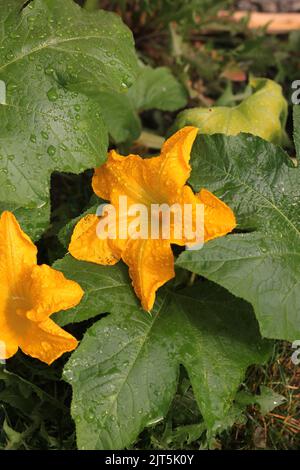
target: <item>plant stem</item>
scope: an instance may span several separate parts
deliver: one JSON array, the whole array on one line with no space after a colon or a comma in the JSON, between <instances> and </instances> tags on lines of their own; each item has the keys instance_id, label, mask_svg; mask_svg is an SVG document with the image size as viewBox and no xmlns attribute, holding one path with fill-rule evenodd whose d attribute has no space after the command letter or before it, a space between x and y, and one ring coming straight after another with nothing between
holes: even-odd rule
<instances>
[{"instance_id":1,"label":"plant stem","mask_svg":"<svg viewBox=\"0 0 300 470\"><path fill-rule=\"evenodd\" d=\"M196 273L192 273L189 280L187 284L188 287L191 287L194 283L196 279L197 276Z\"/></svg>"},{"instance_id":2,"label":"plant stem","mask_svg":"<svg viewBox=\"0 0 300 470\"><path fill-rule=\"evenodd\" d=\"M143 131L140 136L135 143L153 149L160 149L162 146L165 140L164 138L158 135L151 132L145 131Z\"/></svg>"}]
</instances>

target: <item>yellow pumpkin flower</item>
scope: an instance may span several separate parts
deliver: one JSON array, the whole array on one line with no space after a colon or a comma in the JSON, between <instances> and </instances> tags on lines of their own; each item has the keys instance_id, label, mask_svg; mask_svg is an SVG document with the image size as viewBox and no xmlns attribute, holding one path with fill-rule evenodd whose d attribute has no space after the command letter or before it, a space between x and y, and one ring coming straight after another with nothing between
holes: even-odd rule
<instances>
[{"instance_id":1,"label":"yellow pumpkin flower","mask_svg":"<svg viewBox=\"0 0 300 470\"><path fill-rule=\"evenodd\" d=\"M74 337L62 329L48 317L55 312L71 308L79 303L83 295L81 287L75 282L66 279L63 274L45 265L37 265L37 249L30 239L21 229L13 213L6 211L0 217L0 346L0 359L7 359L13 356L20 347L23 352L50 365L55 360L65 352L74 350L78 343Z\"/></svg>"},{"instance_id":2,"label":"yellow pumpkin flower","mask_svg":"<svg viewBox=\"0 0 300 470\"><path fill-rule=\"evenodd\" d=\"M194 194L191 188L185 184L190 175L191 169L189 163L192 146L199 128L191 127L185 127L179 131L166 141L162 148L160 156L144 159L137 155L120 156L114 149L109 153L107 162L95 171L92 184L94 192L102 199L109 200L116 210L118 220L131 217L122 211L119 201L120 196L127 196L128 208L132 204L142 204L148 207L152 204L183 205L191 203L194 209L201 202L204 206L204 242L223 235L233 230L236 225L234 214L228 206L204 188L199 194ZM151 310L153 306L157 289L169 280L174 277L174 258L171 247L172 243L186 245L189 241L183 236L179 239L174 236L174 223L168 240L163 237L158 239L146 238L119 237L102 239L98 237L96 232L100 218L96 215L90 214L81 219L75 228L70 242L69 251L75 258L104 265L111 265L117 263L121 258L129 267L129 271L136 294L141 300L143 308L147 311Z\"/></svg>"}]
</instances>

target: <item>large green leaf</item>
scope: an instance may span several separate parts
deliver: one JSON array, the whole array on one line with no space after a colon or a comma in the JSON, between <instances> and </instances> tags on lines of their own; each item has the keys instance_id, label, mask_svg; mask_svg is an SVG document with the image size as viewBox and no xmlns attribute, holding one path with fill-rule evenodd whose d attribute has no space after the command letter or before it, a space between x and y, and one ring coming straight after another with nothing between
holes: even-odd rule
<instances>
[{"instance_id":1,"label":"large green leaf","mask_svg":"<svg viewBox=\"0 0 300 470\"><path fill-rule=\"evenodd\" d=\"M109 132L110 137L114 144L118 144L126 142L130 143L138 138L142 130L142 125L136 109L132 104L128 97L128 93L124 94L105 91L100 93L100 97L103 116Z\"/></svg>"},{"instance_id":2,"label":"large green leaf","mask_svg":"<svg viewBox=\"0 0 300 470\"><path fill-rule=\"evenodd\" d=\"M126 142L131 142L139 137L142 129L142 125L139 117L139 113L146 110L157 109L164 111L175 111L185 106L187 102L187 94L184 88L167 67L152 68L148 66L141 66L139 72L137 79L126 94L122 93L118 94L111 92L102 92L100 96L103 116L108 127L109 133L114 143L118 144Z\"/></svg>"},{"instance_id":3,"label":"large green leaf","mask_svg":"<svg viewBox=\"0 0 300 470\"><path fill-rule=\"evenodd\" d=\"M263 385L260 388L260 395L254 395L248 392L244 391L240 391L237 395L236 400L239 405L245 406L257 404L260 408L263 415L269 413L279 406L286 402L286 398L284 396L277 393L270 388Z\"/></svg>"},{"instance_id":4,"label":"large green leaf","mask_svg":"<svg viewBox=\"0 0 300 470\"><path fill-rule=\"evenodd\" d=\"M41 235L49 224L50 216L50 201L44 202L46 203L41 203L39 207L35 207L24 209L21 204L16 204L4 202L0 202L0 213L6 210L10 211L14 213L17 219L21 224L22 228L29 234L33 240L38 240Z\"/></svg>"},{"instance_id":5,"label":"large green leaf","mask_svg":"<svg viewBox=\"0 0 300 470\"><path fill-rule=\"evenodd\" d=\"M177 386L179 365L183 364L189 375L196 398L210 435L222 428L222 421L229 411L237 389L249 364L264 362L269 354L269 344L261 340L257 324L250 305L235 298L222 288L209 283L199 283L192 288L175 292L162 289L151 315L143 311L136 303L129 279L125 275L124 267L121 263L113 267L103 267L74 260L69 256L54 265L69 277L80 283L86 290L84 303L75 309L69 321L88 318L107 311L112 313L94 324L86 333L77 351L73 354L66 367L64 377L73 386L72 414L76 424L79 449L115 449L127 447L135 440L144 427L153 424L166 415ZM62 312L60 319L67 314Z\"/></svg>"},{"instance_id":6,"label":"large green leaf","mask_svg":"<svg viewBox=\"0 0 300 470\"><path fill-rule=\"evenodd\" d=\"M195 108L182 111L178 116L175 123L175 130L179 129L187 125L192 125L199 127L201 134L213 134L220 133L228 135L236 135L242 132L249 133L259 136L269 141L279 144L287 143L288 140L285 132L288 110L288 105L282 93L281 86L271 80L265 79L256 79L252 78L249 83L253 89L253 93L238 105L234 107L219 106L208 108Z\"/></svg>"},{"instance_id":7,"label":"large green leaf","mask_svg":"<svg viewBox=\"0 0 300 470\"><path fill-rule=\"evenodd\" d=\"M200 251L187 251L180 255L177 264L194 272L200 274L230 290L235 295L248 301L253 305L263 336L289 340L300 339L300 295L299 291L300 273L300 173L286 154L279 148L256 137L244 135L236 137L218 136L198 137L192 153L192 174L190 182L195 190L205 187L214 192L233 208L237 216L240 229L252 229L251 233L242 233L231 235L208 242Z\"/></svg>"},{"instance_id":8,"label":"large green leaf","mask_svg":"<svg viewBox=\"0 0 300 470\"><path fill-rule=\"evenodd\" d=\"M135 108L140 111L143 111L151 109L159 109L165 111L174 111L184 107L187 102L187 93L184 88L172 74L170 70L166 67L152 68L148 66L143 66L134 84L128 92L128 97Z\"/></svg>"},{"instance_id":9,"label":"large green leaf","mask_svg":"<svg viewBox=\"0 0 300 470\"><path fill-rule=\"evenodd\" d=\"M61 312L52 317L62 326L71 323L83 321L105 312L118 312L121 310L129 314L138 310L142 311L138 300L130 286L130 282L126 266L121 263L115 266L107 267L85 262L79 261L68 255L63 259L55 262L53 267L63 272L67 278L79 282L85 293L82 302L76 307L65 312Z\"/></svg>"},{"instance_id":10,"label":"large green leaf","mask_svg":"<svg viewBox=\"0 0 300 470\"><path fill-rule=\"evenodd\" d=\"M131 33L117 15L102 11L91 14L83 10L71 0L35 0L23 8L26 0L0 0L0 79L6 86L5 102L0 105L0 202L19 208L18 214L26 229L27 212L34 208L38 209L48 204L50 176L54 170L77 173L100 164L105 160L108 141L106 127L103 120L99 98L99 91L124 90L133 82L137 69L137 65Z\"/></svg>"}]
</instances>

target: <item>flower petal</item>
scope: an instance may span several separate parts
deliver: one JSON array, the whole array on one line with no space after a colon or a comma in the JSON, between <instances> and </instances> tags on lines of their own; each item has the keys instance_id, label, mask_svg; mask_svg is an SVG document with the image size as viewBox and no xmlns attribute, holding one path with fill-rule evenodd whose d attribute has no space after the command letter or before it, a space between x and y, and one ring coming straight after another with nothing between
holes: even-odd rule
<instances>
[{"instance_id":1,"label":"flower petal","mask_svg":"<svg viewBox=\"0 0 300 470\"><path fill-rule=\"evenodd\" d=\"M77 224L74 230L69 247L69 251L72 256L77 259L97 263L97 264L110 265L116 264L120 258L117 253L113 250L109 239L100 239L97 235L97 226L99 222L99 217L93 214L89 214L81 219Z\"/></svg>"},{"instance_id":2,"label":"flower petal","mask_svg":"<svg viewBox=\"0 0 300 470\"><path fill-rule=\"evenodd\" d=\"M196 195L198 199L204 204L204 241L206 242L212 239L223 236L232 231L236 226L236 221L235 216L231 208L222 201L207 190L203 189Z\"/></svg>"},{"instance_id":3,"label":"flower petal","mask_svg":"<svg viewBox=\"0 0 300 470\"><path fill-rule=\"evenodd\" d=\"M202 242L206 242L212 239L225 235L233 230L236 225L235 217L231 209L225 203L208 191L204 189L198 194L194 194L191 188L187 185L182 188L181 195L177 198L183 214L187 213L187 219L183 216L182 234L184 235L181 240L174 236L175 226L172 227L172 238L171 242L180 245L187 245L191 247L195 236L197 239L196 243ZM203 204L204 213L199 211L200 218L198 222L196 208L197 204ZM189 221L189 227L185 227L184 223ZM191 234L192 238L187 238L187 234ZM200 231L198 225L201 224ZM190 221L190 213L192 217Z\"/></svg>"},{"instance_id":4,"label":"flower petal","mask_svg":"<svg viewBox=\"0 0 300 470\"><path fill-rule=\"evenodd\" d=\"M206 190L201 191L199 195L195 195L190 187L185 184L191 172L189 163L191 150L198 131L196 127L184 127L164 143L160 156L143 159L137 155L122 156L113 150L109 154L107 163L94 171L93 188L98 196L111 202L115 210L118 227L120 221L125 238L117 231L115 240L108 239L102 240L96 237L97 224L100 219L95 216L88 216L80 221L75 228L69 249L72 255L76 258L101 264L115 264L121 257L128 266L134 288L145 310L150 310L154 304L156 290L174 276L174 260L170 244L189 245L221 236L231 231L236 225L234 214L229 207ZM149 211L151 204L155 204L158 211L158 218L151 228L157 229L158 224L162 234L159 239L134 239L132 232L128 230L134 211L129 209L132 204L143 204ZM201 202L204 206L204 227L202 214L196 208ZM126 198L126 209L119 200L121 196ZM167 212L167 208L172 220L168 222L164 216ZM201 217L201 234L198 223L198 213ZM165 238L164 234L167 227L171 229ZM184 204L191 204L187 213ZM186 230L186 217L190 227ZM146 212L147 221L149 225L149 216ZM133 219L133 226L137 223Z\"/></svg>"},{"instance_id":5,"label":"flower petal","mask_svg":"<svg viewBox=\"0 0 300 470\"><path fill-rule=\"evenodd\" d=\"M17 333L13 326L13 320L19 318L15 311L22 299L18 292L22 283L22 279L27 277L28 272L36 262L36 257L37 249L26 234L22 230L15 217L12 213L6 211L2 213L0 220L0 342L0 359L7 359L15 354L18 349L18 344Z\"/></svg>"},{"instance_id":6,"label":"flower petal","mask_svg":"<svg viewBox=\"0 0 300 470\"><path fill-rule=\"evenodd\" d=\"M72 350L76 347L78 341L47 318L44 322L45 317L58 310L70 307L78 303L83 294L80 286L72 281L67 281L62 274L46 266L36 266L36 255L37 249L26 234L21 229L13 214L4 211L0 220L0 358L8 358L14 355L20 345L24 352L49 364L64 352Z\"/></svg>"},{"instance_id":7,"label":"flower petal","mask_svg":"<svg viewBox=\"0 0 300 470\"><path fill-rule=\"evenodd\" d=\"M75 306L80 302L84 293L79 284L66 278L61 272L57 271L46 265L36 266L33 267L31 274L31 280L28 294L32 300L32 308L26 313L26 317L31 320L39 322L43 321L54 313L62 310L66 310Z\"/></svg>"},{"instance_id":8,"label":"flower petal","mask_svg":"<svg viewBox=\"0 0 300 470\"><path fill-rule=\"evenodd\" d=\"M70 334L65 331L57 325L50 319L48 319L43 322L39 323L27 320L22 334L19 339L19 345L23 352L48 364L49 365L61 356L63 353L74 350L78 346L78 341Z\"/></svg>"},{"instance_id":9,"label":"flower petal","mask_svg":"<svg viewBox=\"0 0 300 470\"><path fill-rule=\"evenodd\" d=\"M123 260L129 267L129 272L136 295L140 298L143 307L146 311L150 311L153 306L157 289L175 276L174 267L174 257L168 240L135 239L129 239L122 255Z\"/></svg>"},{"instance_id":10,"label":"flower petal","mask_svg":"<svg viewBox=\"0 0 300 470\"><path fill-rule=\"evenodd\" d=\"M189 164L191 151L193 144L198 132L198 128L187 126L176 133L166 141L162 148L160 156L145 160L145 164L146 170L145 177L148 186L155 188L159 200L166 202L167 201L171 204L176 202L178 194L190 176L191 168Z\"/></svg>"},{"instance_id":11,"label":"flower petal","mask_svg":"<svg viewBox=\"0 0 300 470\"><path fill-rule=\"evenodd\" d=\"M11 212L6 211L2 213L0 220L0 285L8 285L11 289L17 283L20 276L24 270L36 263L37 248L31 241L29 237L23 232L15 217Z\"/></svg>"},{"instance_id":12,"label":"flower petal","mask_svg":"<svg viewBox=\"0 0 300 470\"><path fill-rule=\"evenodd\" d=\"M131 154L125 157L118 154L116 151L112 150L109 154L107 162L95 171L92 182L94 192L100 197L113 203L117 203L119 195L123 196L127 196L127 201L128 205L136 203L141 203L148 204L153 202L153 196L147 190L144 178L144 161L140 156Z\"/></svg>"}]
</instances>

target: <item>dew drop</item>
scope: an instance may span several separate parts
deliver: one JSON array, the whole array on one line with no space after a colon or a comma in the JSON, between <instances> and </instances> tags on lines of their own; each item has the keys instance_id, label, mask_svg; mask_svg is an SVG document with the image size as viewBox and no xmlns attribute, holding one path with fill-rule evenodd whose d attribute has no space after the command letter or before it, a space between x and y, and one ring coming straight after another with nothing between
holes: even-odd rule
<instances>
[{"instance_id":1,"label":"dew drop","mask_svg":"<svg viewBox=\"0 0 300 470\"><path fill-rule=\"evenodd\" d=\"M43 138L43 139L48 140L49 138L49 136L47 132L43 131L42 130L41 134Z\"/></svg>"},{"instance_id":2,"label":"dew drop","mask_svg":"<svg viewBox=\"0 0 300 470\"><path fill-rule=\"evenodd\" d=\"M66 379L67 382L71 383L74 379L74 375L72 370L70 369L66 369L63 374L65 379Z\"/></svg>"},{"instance_id":3,"label":"dew drop","mask_svg":"<svg viewBox=\"0 0 300 470\"><path fill-rule=\"evenodd\" d=\"M54 69L50 66L46 67L45 71L46 75L52 75L54 73Z\"/></svg>"},{"instance_id":4,"label":"dew drop","mask_svg":"<svg viewBox=\"0 0 300 470\"><path fill-rule=\"evenodd\" d=\"M87 412L83 414L85 415L84 416L85 420L89 423L93 422L95 418L95 414L94 414L93 410L87 410Z\"/></svg>"},{"instance_id":5,"label":"dew drop","mask_svg":"<svg viewBox=\"0 0 300 470\"><path fill-rule=\"evenodd\" d=\"M54 156L56 152L56 148L52 145L50 145L47 150L48 155L50 156Z\"/></svg>"},{"instance_id":6,"label":"dew drop","mask_svg":"<svg viewBox=\"0 0 300 470\"><path fill-rule=\"evenodd\" d=\"M57 90L54 87L50 89L47 93L48 100L52 102L55 102L58 98Z\"/></svg>"},{"instance_id":7,"label":"dew drop","mask_svg":"<svg viewBox=\"0 0 300 470\"><path fill-rule=\"evenodd\" d=\"M13 60L14 56L15 55L11 52L10 52L6 55L6 59L9 60Z\"/></svg>"}]
</instances>

